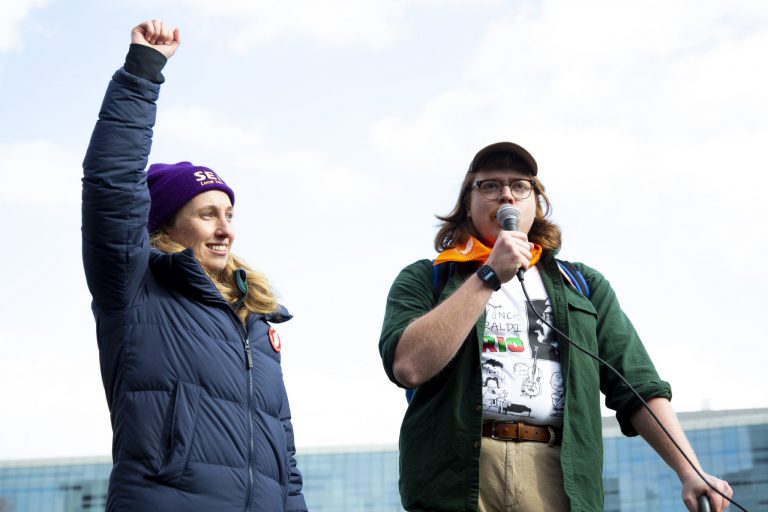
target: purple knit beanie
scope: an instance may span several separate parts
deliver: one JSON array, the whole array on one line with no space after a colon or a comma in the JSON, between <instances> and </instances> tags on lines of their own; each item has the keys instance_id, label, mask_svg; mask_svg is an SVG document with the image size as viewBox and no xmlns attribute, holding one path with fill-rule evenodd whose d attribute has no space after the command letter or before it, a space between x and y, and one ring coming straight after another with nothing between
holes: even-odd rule
<instances>
[{"instance_id":1,"label":"purple knit beanie","mask_svg":"<svg viewBox=\"0 0 768 512\"><path fill-rule=\"evenodd\" d=\"M150 234L154 232L161 227L181 208L190 200L198 194L212 190L219 190L228 194L233 206L235 202L234 192L215 172L208 168L201 166L196 166L189 162L181 162L174 164L155 163L150 166L147 171L147 181L151 199L151 204L147 228Z\"/></svg>"}]
</instances>

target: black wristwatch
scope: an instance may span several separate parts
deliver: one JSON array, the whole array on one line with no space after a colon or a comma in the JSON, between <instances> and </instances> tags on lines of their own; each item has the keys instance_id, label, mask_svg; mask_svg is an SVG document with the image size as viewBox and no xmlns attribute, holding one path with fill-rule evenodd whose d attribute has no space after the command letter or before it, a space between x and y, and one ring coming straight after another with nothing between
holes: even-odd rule
<instances>
[{"instance_id":1,"label":"black wristwatch","mask_svg":"<svg viewBox=\"0 0 768 512\"><path fill-rule=\"evenodd\" d=\"M478 269L477 274L480 279L489 287L496 291L500 290L501 283L496 273L493 268L488 265L483 265Z\"/></svg>"}]
</instances>

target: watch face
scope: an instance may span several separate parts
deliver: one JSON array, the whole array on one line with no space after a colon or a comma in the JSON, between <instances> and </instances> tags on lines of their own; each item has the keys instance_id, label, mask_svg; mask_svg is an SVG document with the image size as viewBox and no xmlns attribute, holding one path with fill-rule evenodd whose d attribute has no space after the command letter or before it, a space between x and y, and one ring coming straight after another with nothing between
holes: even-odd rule
<instances>
[{"instance_id":1,"label":"watch face","mask_svg":"<svg viewBox=\"0 0 768 512\"><path fill-rule=\"evenodd\" d=\"M477 272L479 277L483 281L488 285L495 290L500 289L501 285L500 281L494 270L488 265L483 265Z\"/></svg>"}]
</instances>

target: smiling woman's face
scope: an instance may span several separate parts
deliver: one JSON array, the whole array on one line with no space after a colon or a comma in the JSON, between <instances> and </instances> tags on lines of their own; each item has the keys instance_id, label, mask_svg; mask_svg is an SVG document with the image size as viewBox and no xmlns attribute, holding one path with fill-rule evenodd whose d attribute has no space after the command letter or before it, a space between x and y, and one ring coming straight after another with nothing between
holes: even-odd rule
<instances>
[{"instance_id":1,"label":"smiling woman's face","mask_svg":"<svg viewBox=\"0 0 768 512\"><path fill-rule=\"evenodd\" d=\"M197 259L208 272L214 273L222 271L225 267L235 236L232 224L233 208L229 197L224 191L212 190L197 195L181 208L176 215L173 223L165 230L173 240L187 248L192 248Z\"/></svg>"}]
</instances>

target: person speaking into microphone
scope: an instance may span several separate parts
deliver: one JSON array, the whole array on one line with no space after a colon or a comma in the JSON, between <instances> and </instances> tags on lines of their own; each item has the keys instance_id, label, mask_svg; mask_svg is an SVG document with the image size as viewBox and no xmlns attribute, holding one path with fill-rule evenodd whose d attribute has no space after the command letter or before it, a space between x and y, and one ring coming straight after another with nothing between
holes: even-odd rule
<instances>
[{"instance_id":1,"label":"person speaking into microphone","mask_svg":"<svg viewBox=\"0 0 768 512\"><path fill-rule=\"evenodd\" d=\"M147 166L164 66L181 45L180 30L153 19L133 27L126 61L110 81L83 165L82 220L83 261L96 322L101 371L113 428L113 460L105 511L183 511L187 512L306 511L301 474L296 465L291 415L281 368L281 343L274 326L292 317L278 302L266 278L233 254L235 193L216 170L185 161Z\"/></svg>"},{"instance_id":2,"label":"person speaking into microphone","mask_svg":"<svg viewBox=\"0 0 768 512\"><path fill-rule=\"evenodd\" d=\"M400 431L400 495L407 511L603 511L601 391L626 435L642 435L681 478L683 502L695 512L699 496L706 494L716 511L724 509L727 502L705 484L654 423L642 403L622 381L585 354L571 347L548 323L613 365L646 401L699 471L698 463L670 405L671 387L659 375L609 284L599 272L585 265L557 261L556 256L561 244L561 230L548 218L551 203L539 178L537 162L527 150L511 142L498 142L481 149L472 159L453 210L443 217L434 241L437 257L418 261L401 270L389 291L379 345L384 368L391 381L407 390L409 402ZM718 490L730 497L728 482L704 475ZM584 278L589 290L577 286L576 277Z\"/></svg>"}]
</instances>

